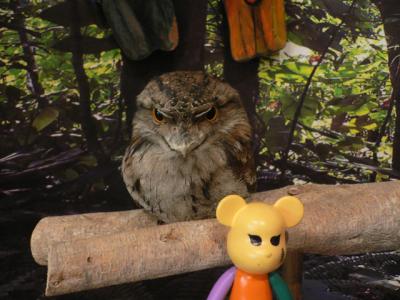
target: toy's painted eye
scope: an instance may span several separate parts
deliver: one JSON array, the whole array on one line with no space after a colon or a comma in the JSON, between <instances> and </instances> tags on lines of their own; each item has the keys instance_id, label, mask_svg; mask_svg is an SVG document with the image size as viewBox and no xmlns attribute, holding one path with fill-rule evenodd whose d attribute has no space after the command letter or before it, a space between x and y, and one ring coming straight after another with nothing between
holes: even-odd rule
<instances>
[{"instance_id":1,"label":"toy's painted eye","mask_svg":"<svg viewBox=\"0 0 400 300\"><path fill-rule=\"evenodd\" d=\"M154 121L158 124L162 124L161 123L164 119L164 117L162 113L158 110L155 107L152 112L152 116Z\"/></svg>"},{"instance_id":2,"label":"toy's painted eye","mask_svg":"<svg viewBox=\"0 0 400 300\"><path fill-rule=\"evenodd\" d=\"M215 121L217 117L217 111L215 107L213 106L206 114L206 118L211 121Z\"/></svg>"},{"instance_id":3,"label":"toy's painted eye","mask_svg":"<svg viewBox=\"0 0 400 300\"><path fill-rule=\"evenodd\" d=\"M261 237L257 235L253 235L249 234L248 236L249 236L251 244L255 246L260 246L262 243L262 239Z\"/></svg>"},{"instance_id":4,"label":"toy's painted eye","mask_svg":"<svg viewBox=\"0 0 400 300\"><path fill-rule=\"evenodd\" d=\"M278 246L280 243L280 239L281 235L276 235L278 236L273 236L270 240L271 244L274 246Z\"/></svg>"}]
</instances>

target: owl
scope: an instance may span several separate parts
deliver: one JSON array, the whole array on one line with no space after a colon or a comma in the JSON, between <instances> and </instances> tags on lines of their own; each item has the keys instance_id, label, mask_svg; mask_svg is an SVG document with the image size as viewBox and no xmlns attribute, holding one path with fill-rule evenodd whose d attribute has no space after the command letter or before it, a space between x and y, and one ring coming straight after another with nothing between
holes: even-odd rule
<instances>
[{"instance_id":1,"label":"owl","mask_svg":"<svg viewBox=\"0 0 400 300\"><path fill-rule=\"evenodd\" d=\"M164 74L151 80L137 98L137 110L133 123L131 143L126 150L122 163L122 175L127 188L132 198L146 210L154 214L162 221L167 223L212 217L215 215L215 208L220 199L229 194L238 194L244 197L248 196L248 188L255 184L255 173L252 152L252 130L237 91L227 84L200 71L178 71Z\"/></svg>"}]
</instances>

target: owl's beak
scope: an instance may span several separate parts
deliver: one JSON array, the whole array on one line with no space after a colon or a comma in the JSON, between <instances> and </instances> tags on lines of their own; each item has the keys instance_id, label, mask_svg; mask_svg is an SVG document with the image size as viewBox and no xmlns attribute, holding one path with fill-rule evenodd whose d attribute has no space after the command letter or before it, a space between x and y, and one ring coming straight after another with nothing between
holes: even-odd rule
<instances>
[{"instance_id":1,"label":"owl's beak","mask_svg":"<svg viewBox=\"0 0 400 300\"><path fill-rule=\"evenodd\" d=\"M166 140L171 150L173 150L177 152L182 155L182 157L186 158L191 152L202 144L206 136L202 134L198 134L193 136L189 135L185 132L179 132L181 133L172 135L168 138Z\"/></svg>"},{"instance_id":2,"label":"owl's beak","mask_svg":"<svg viewBox=\"0 0 400 300\"><path fill-rule=\"evenodd\" d=\"M171 143L170 146L171 149L179 153L180 153L185 159L187 155L199 145L198 143L191 141L184 141L181 143Z\"/></svg>"}]
</instances>

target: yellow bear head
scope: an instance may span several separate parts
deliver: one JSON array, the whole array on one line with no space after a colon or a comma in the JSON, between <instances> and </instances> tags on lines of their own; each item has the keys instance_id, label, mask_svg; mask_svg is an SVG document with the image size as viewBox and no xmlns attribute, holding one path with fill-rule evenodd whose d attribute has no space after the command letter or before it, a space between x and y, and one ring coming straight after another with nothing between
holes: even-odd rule
<instances>
[{"instance_id":1,"label":"yellow bear head","mask_svg":"<svg viewBox=\"0 0 400 300\"><path fill-rule=\"evenodd\" d=\"M228 253L234 265L245 272L252 274L267 274L277 269L282 264L286 254L286 243L285 230L290 227L297 225L302 219L304 212L304 208L299 199L289 196L283 197L276 201L275 205L270 205L260 202L255 202L247 204L244 199L237 195L229 195L221 200L218 205L216 212L217 219L221 224L231 227L227 239L227 245Z\"/></svg>"}]
</instances>

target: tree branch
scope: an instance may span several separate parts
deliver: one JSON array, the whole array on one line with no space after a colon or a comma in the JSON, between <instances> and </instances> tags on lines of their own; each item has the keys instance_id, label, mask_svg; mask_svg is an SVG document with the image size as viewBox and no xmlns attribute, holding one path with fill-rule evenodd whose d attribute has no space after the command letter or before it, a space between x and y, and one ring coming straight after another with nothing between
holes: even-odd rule
<instances>
[{"instance_id":1,"label":"tree branch","mask_svg":"<svg viewBox=\"0 0 400 300\"><path fill-rule=\"evenodd\" d=\"M85 225L76 221L76 217L59 217L57 229L64 241L57 236L41 235L48 247L48 275L46 295L55 295L106 286L167 276L230 264L225 245L227 229L214 219L198 221L182 222L172 224L134 229L127 225L127 231L121 231L127 218L114 218L105 235L102 230L96 237L96 227L106 228L103 218L92 218L90 223L84 218ZM301 199L305 207L305 214L302 223L289 231L289 250L298 250L307 253L330 255L340 255L391 250L397 249L400 243L400 236L398 232L400 225L400 182L386 182L365 184L332 186L311 184L302 186L290 186L282 189L255 194L251 198L271 203L285 195L293 195ZM51 230L52 222L48 221L39 223L41 233ZM71 234L75 231L81 232L74 238L74 234L64 235L68 230ZM111 215L118 214L114 212L105 214L109 220ZM144 211L138 211L136 218Z\"/></svg>"},{"instance_id":2,"label":"tree branch","mask_svg":"<svg viewBox=\"0 0 400 300\"><path fill-rule=\"evenodd\" d=\"M284 176L285 171L287 168L287 164L289 152L294 138L294 134L296 129L297 124L301 115L301 112L304 104L314 76L319 67L325 58L328 52L330 47L336 38L336 36L344 23L346 18L343 18L339 25L338 24L332 34L329 42L322 53L320 58L317 63L314 67L308 78L305 86L301 96L300 97L299 103L296 109L291 126L289 133L287 145L282 155L282 175ZM353 8L357 0L353 0L353 1L347 13L348 16L353 9Z\"/></svg>"},{"instance_id":3,"label":"tree branch","mask_svg":"<svg viewBox=\"0 0 400 300\"><path fill-rule=\"evenodd\" d=\"M78 8L78 0L71 0L71 18L75 19L71 22L70 33L73 41L72 46L72 62L76 77L80 98L81 120L82 127L86 138L89 151L94 154L99 162L105 162L107 159L103 148L98 139L98 137L96 125L92 115L90 104L91 100L90 95L90 88L88 79L84 69L83 52L82 53L81 41L82 37L79 26L80 22L80 16Z\"/></svg>"},{"instance_id":4,"label":"tree branch","mask_svg":"<svg viewBox=\"0 0 400 300\"><path fill-rule=\"evenodd\" d=\"M25 20L21 10L22 10L22 6L19 0L14 1L16 2L10 4L14 11L15 23L14 22L15 27L14 30L16 30L18 34L23 52L23 58L27 64L25 68L28 74L27 79L27 84L28 88L36 99L38 103L39 108L44 108L49 103L44 95L44 89L40 82L36 63L34 54L33 47L28 37L29 32L26 28L25 24Z\"/></svg>"},{"instance_id":5,"label":"tree branch","mask_svg":"<svg viewBox=\"0 0 400 300\"><path fill-rule=\"evenodd\" d=\"M375 0L373 1L380 11L384 27L388 48L388 55L389 59L388 61L390 72L390 76L393 89L393 100L396 110L395 131L393 145L393 159L392 166L393 170L399 172L400 170L400 71L400 39L398 33L398 29L400 25L400 21L398 17L400 13L400 8L397 0Z\"/></svg>"}]
</instances>

